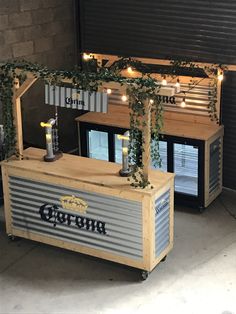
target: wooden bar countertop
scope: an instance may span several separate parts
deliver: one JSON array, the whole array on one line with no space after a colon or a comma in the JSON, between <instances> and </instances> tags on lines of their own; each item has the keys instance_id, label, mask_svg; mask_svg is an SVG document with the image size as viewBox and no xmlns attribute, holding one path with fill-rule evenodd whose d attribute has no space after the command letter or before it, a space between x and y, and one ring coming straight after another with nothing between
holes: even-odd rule
<instances>
[{"instance_id":1,"label":"wooden bar countertop","mask_svg":"<svg viewBox=\"0 0 236 314\"><path fill-rule=\"evenodd\" d=\"M218 124L207 124L199 123L191 121L184 121L172 119L168 119L165 115L164 117L162 135L168 135L207 141L212 137L218 132L223 132L223 126L219 126ZM111 105L110 104L108 108L108 113L104 113L90 112L82 115L76 118L76 122L84 122L102 125L109 126L118 127L122 128L129 129L130 123L129 108L126 106Z\"/></svg>"},{"instance_id":2,"label":"wooden bar countertop","mask_svg":"<svg viewBox=\"0 0 236 314\"><path fill-rule=\"evenodd\" d=\"M93 159L67 154L63 154L63 157L53 162L47 162L43 161L43 157L46 153L45 150L34 148L29 148L24 151L24 160L17 160L14 156L9 159L2 162L1 164L12 172L19 170L24 171L24 173L28 172L35 173L35 177L40 178L40 174L45 177L46 176L55 177L55 185L58 179L62 183L64 178L67 181L79 182L89 186L94 185L92 190L98 193L103 189L109 189L109 195L124 196L128 197L130 195L134 199L140 200L144 194L152 195L165 186L170 181L174 178L174 174L170 173L166 173L156 170L150 170L150 180L153 188L140 189L136 189L130 186L130 184L125 177L121 177L118 173L122 165L115 163Z\"/></svg>"}]
</instances>

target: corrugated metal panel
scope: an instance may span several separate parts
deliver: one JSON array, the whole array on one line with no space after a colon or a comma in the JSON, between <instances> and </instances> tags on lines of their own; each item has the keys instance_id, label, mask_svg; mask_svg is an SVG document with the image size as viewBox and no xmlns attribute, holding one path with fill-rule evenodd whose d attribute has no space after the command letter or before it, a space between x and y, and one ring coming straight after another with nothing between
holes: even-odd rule
<instances>
[{"instance_id":1,"label":"corrugated metal panel","mask_svg":"<svg viewBox=\"0 0 236 314\"><path fill-rule=\"evenodd\" d=\"M226 82L223 86L223 91L222 104L223 102L222 111L222 118L225 129L225 132L223 144L223 186L234 189L236 190L236 165L235 167L236 161L236 72L230 72L226 74L225 81Z\"/></svg>"},{"instance_id":2,"label":"corrugated metal panel","mask_svg":"<svg viewBox=\"0 0 236 314\"><path fill-rule=\"evenodd\" d=\"M205 86L200 84L194 87L196 85L186 84L181 84L181 88L180 92L173 97L161 97L163 105L165 111L174 112L179 112L198 115L209 117L209 109L208 107L212 96L208 96L210 91L213 96L213 87L209 86ZM109 96L109 103L112 104L121 106L128 103L121 100L122 94L117 89L113 89L111 94ZM186 102L186 107L182 108L181 103L183 99L183 92L185 92Z\"/></svg>"},{"instance_id":3,"label":"corrugated metal panel","mask_svg":"<svg viewBox=\"0 0 236 314\"><path fill-rule=\"evenodd\" d=\"M108 108L108 97L107 93L97 92L92 92L80 90L74 88L70 88L61 86L53 86L46 84L45 87L45 103L51 105L73 109L100 112L106 113Z\"/></svg>"},{"instance_id":4,"label":"corrugated metal panel","mask_svg":"<svg viewBox=\"0 0 236 314\"><path fill-rule=\"evenodd\" d=\"M166 249L170 242L170 190L169 190L155 200L155 254L157 258L165 249Z\"/></svg>"},{"instance_id":5,"label":"corrugated metal panel","mask_svg":"<svg viewBox=\"0 0 236 314\"><path fill-rule=\"evenodd\" d=\"M209 191L210 195L217 190L220 186L220 171L221 153L220 149L221 147L221 143L220 138L217 138L210 146L210 167L209 186Z\"/></svg>"},{"instance_id":6,"label":"corrugated metal panel","mask_svg":"<svg viewBox=\"0 0 236 314\"><path fill-rule=\"evenodd\" d=\"M79 244L85 246L111 252L115 254L139 260L142 259L143 242L142 239L142 210L140 202L126 200L96 193L91 193L60 186L37 182L23 178L15 177L10 177L10 194L13 222L13 226L16 228L62 240ZM74 195L85 201L89 205L85 214L70 210L61 208L60 198L66 195ZM46 203L53 207L51 221L45 221L40 218L39 209ZM95 222L100 221L105 223L106 234L102 234L92 231L92 218ZM81 228L75 222L79 214L79 221L86 218L90 221ZM67 216L71 214L71 223L68 222ZM56 225L52 225L55 221ZM47 215L49 216L49 209Z\"/></svg>"},{"instance_id":7,"label":"corrugated metal panel","mask_svg":"<svg viewBox=\"0 0 236 314\"><path fill-rule=\"evenodd\" d=\"M236 50L236 2L232 0L227 0L223 1L219 0L176 0L156 1L148 0L144 1L140 0L112 0L114 1L104 0L99 1L91 0L81 0L82 38L82 47L83 51L87 51L119 55L160 58L170 57L184 59L197 60L215 63L236 63L235 48Z\"/></svg>"}]
</instances>

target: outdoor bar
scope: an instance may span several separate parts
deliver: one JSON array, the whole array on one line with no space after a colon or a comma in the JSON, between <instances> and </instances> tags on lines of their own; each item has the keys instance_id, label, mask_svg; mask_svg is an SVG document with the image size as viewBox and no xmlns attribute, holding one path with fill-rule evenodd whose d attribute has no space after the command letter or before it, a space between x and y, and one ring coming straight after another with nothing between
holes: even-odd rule
<instances>
[{"instance_id":1,"label":"outdoor bar","mask_svg":"<svg viewBox=\"0 0 236 314\"><path fill-rule=\"evenodd\" d=\"M149 101L146 101L146 110L147 125L144 131L146 142L143 154L144 174L151 184L144 189L134 188L126 178L120 175L121 165L110 162L55 152L52 140L53 128L56 123L56 119L51 119L47 122L41 122L41 127L45 128L46 144L46 155L44 150L31 147L24 150L23 145L21 110L21 103L20 99L37 79L29 72L25 81L21 84L16 80L13 89L13 101L14 118L16 129L16 148L17 154L2 162L2 171L6 225L6 231L10 238L21 237L64 248L134 267L141 270L142 279L146 279L148 275L160 261L164 260L173 246L174 214L174 174L150 169L150 122ZM103 96L99 95L93 99L98 103ZM94 97L94 95L85 94L85 98ZM47 100L50 104L50 97L46 94ZM52 92L58 92L55 87ZM99 104L100 111L104 110ZM78 102L78 106L85 104ZM68 106L73 106L72 101Z\"/></svg>"},{"instance_id":2,"label":"outdoor bar","mask_svg":"<svg viewBox=\"0 0 236 314\"><path fill-rule=\"evenodd\" d=\"M55 116L39 125L45 132L46 150L31 147L24 150L23 145L21 106L21 98L40 76L43 71L27 71L24 81L18 79L22 70L17 68L14 81L12 102L16 132L16 154L2 162L2 171L6 225L6 231L10 238L21 237L49 244L123 264L139 269L143 279L167 256L173 246L174 222L174 193L177 200L190 202L203 211L222 191L222 163L223 127L220 123L221 72L215 64L209 71L209 65L197 64L193 70L202 70L204 77L194 77L191 71L190 75L176 74L176 70L170 75L155 72L143 75L134 65L139 66L141 61L145 65L173 67L171 61L154 59L120 59L115 56L90 54L86 58L98 64L100 71L92 73L92 87L97 84L97 88L90 90L78 87L77 79L80 74L71 79L72 74L62 72L46 73L51 80L45 82L45 103L55 107ZM64 154L59 150L57 125L58 121L58 106L70 109L78 109L86 112L77 118L79 155ZM117 76L116 62L126 63ZM59 73L58 84L49 82ZM103 83L96 81L94 73L98 74ZM154 159L163 160L157 166ZM177 68L184 71L180 63ZM128 152L132 157L130 163ZM129 151L129 143L133 150Z\"/></svg>"}]
</instances>

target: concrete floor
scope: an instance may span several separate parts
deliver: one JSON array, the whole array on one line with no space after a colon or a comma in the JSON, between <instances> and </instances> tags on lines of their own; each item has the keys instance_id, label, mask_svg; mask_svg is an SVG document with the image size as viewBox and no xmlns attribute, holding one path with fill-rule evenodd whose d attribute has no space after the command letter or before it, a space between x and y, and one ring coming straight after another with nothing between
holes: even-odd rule
<instances>
[{"instance_id":1,"label":"concrete floor","mask_svg":"<svg viewBox=\"0 0 236 314\"><path fill-rule=\"evenodd\" d=\"M236 314L236 194L225 190L220 197L201 215L190 209L178 207L175 213L175 238L174 249L168 256L165 262L158 265L145 282L139 282L139 272L135 270L116 264L45 245L25 240L14 242L9 241L4 231L4 226L1 222L0 241L0 314L17 313L46 313L76 313L80 314L99 313L105 314L110 313L149 313L214 314Z\"/></svg>"}]
</instances>

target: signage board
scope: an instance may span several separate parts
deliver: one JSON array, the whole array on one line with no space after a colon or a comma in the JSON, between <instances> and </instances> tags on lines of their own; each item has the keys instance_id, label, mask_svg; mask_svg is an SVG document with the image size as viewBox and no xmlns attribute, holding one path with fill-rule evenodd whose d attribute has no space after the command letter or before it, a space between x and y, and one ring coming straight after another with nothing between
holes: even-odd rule
<instances>
[{"instance_id":1,"label":"signage board","mask_svg":"<svg viewBox=\"0 0 236 314\"><path fill-rule=\"evenodd\" d=\"M79 90L75 88L60 86L54 86L46 84L45 87L45 103L51 105L68 108L88 111L97 112L107 113L108 107L108 97L107 93L99 92L94 92Z\"/></svg>"}]
</instances>

